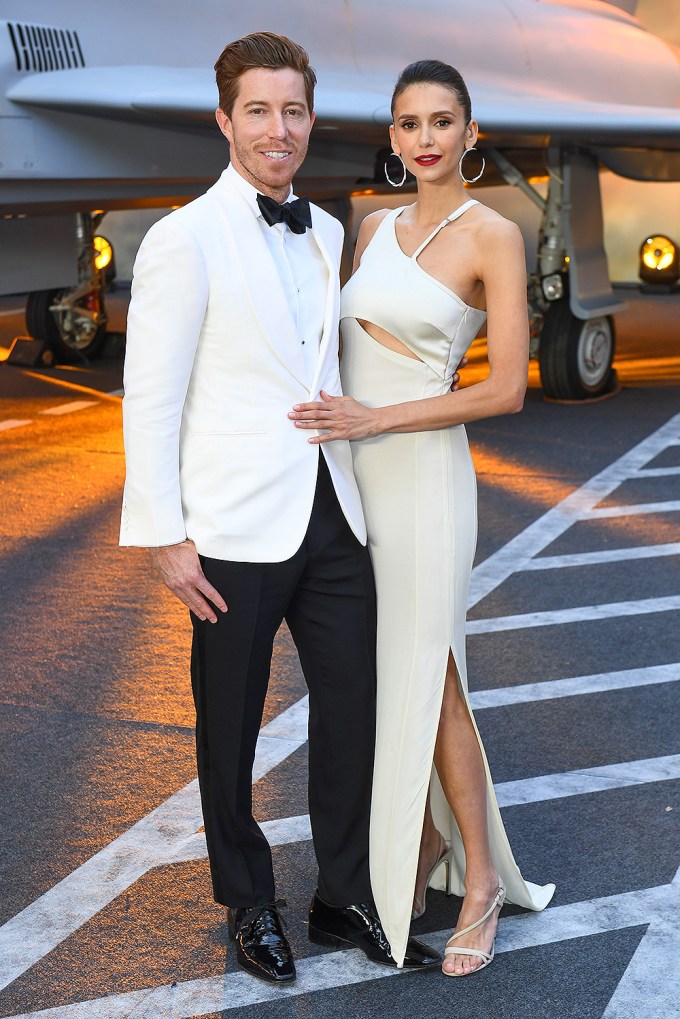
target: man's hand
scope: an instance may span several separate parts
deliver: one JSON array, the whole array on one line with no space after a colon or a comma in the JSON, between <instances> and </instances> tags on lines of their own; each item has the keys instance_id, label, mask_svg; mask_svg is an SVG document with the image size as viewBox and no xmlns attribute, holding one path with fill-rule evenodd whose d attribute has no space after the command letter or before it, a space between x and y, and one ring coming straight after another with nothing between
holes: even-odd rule
<instances>
[{"instance_id":1,"label":"man's hand","mask_svg":"<svg viewBox=\"0 0 680 1019\"><path fill-rule=\"evenodd\" d=\"M150 549L152 561L167 587L202 621L218 622L213 605L222 612L227 612L227 605L219 593L208 581L203 572L194 542L187 538L183 543Z\"/></svg>"}]
</instances>

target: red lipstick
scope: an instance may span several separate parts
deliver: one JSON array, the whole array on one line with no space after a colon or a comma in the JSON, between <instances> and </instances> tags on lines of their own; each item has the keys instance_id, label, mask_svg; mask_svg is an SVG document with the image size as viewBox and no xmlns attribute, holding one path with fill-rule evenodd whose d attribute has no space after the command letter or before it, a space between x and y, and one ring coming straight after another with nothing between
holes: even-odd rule
<instances>
[{"instance_id":1,"label":"red lipstick","mask_svg":"<svg viewBox=\"0 0 680 1019\"><path fill-rule=\"evenodd\" d=\"M415 160L419 165L424 166L431 166L436 164L441 158L441 156L432 154L433 155L425 155L415 158Z\"/></svg>"}]
</instances>

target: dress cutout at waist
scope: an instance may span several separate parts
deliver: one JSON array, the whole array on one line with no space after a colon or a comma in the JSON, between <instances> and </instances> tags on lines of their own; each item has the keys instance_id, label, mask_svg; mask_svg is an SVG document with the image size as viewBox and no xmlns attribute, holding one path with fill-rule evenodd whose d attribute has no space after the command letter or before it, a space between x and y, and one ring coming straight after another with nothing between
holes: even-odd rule
<instances>
[{"instance_id":1,"label":"dress cutout at waist","mask_svg":"<svg viewBox=\"0 0 680 1019\"><path fill-rule=\"evenodd\" d=\"M416 259L442 229L478 202L472 199L461 206L429 235L412 256L406 255L399 245L396 234L396 220L404 208L393 210L384 218L363 254L360 265L342 292L341 318L353 318L362 322L371 323L391 334L443 379L450 378L486 318L486 313L469 306L444 284L424 271Z\"/></svg>"}]
</instances>

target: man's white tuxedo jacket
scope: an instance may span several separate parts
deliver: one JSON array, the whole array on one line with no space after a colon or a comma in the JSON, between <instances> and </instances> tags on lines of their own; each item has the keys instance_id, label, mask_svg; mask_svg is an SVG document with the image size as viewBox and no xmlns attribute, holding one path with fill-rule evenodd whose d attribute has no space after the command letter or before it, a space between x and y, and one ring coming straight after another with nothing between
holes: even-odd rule
<instances>
[{"instance_id":1,"label":"man's white tuxedo jacket","mask_svg":"<svg viewBox=\"0 0 680 1019\"><path fill-rule=\"evenodd\" d=\"M296 428L287 416L293 404L319 398L320 389L335 395L341 392L338 361L339 265L342 241L341 224L321 209L312 205L313 233L329 269L323 333L314 375L308 378L299 339L278 274L258 223L246 201L224 176L204 195L155 224L144 239L136 260L128 324L123 410L126 457L126 477L120 541L122 545L163 546L192 538L201 554L218 559L247 562L278 562L292 557L303 540L311 513L318 467L319 448L306 440L316 432ZM359 541L366 542L365 528L348 442L334 441L321 446L344 514Z\"/></svg>"}]
</instances>

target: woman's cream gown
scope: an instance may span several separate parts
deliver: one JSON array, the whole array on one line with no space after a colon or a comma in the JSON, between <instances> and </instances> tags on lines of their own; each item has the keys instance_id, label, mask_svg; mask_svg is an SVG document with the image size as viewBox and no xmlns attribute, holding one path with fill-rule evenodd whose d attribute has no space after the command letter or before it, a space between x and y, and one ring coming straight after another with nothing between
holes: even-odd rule
<instances>
[{"instance_id":1,"label":"woman's cream gown","mask_svg":"<svg viewBox=\"0 0 680 1019\"><path fill-rule=\"evenodd\" d=\"M454 845L453 893L464 895L465 859L460 835L432 763L450 649L453 655L466 699L465 624L467 596L476 540L476 481L463 425L440 430L386 434L353 443L354 466L366 517L378 598L378 691L376 753L371 820L370 865L375 902L395 958L402 965L408 935L428 785L436 826ZM360 266L342 292L343 391L369 406L381 406L442 395L450 391L452 375L485 318L485 313L467 306L458 296L423 270L417 257L437 233L477 203L468 200L437 228L411 257L405 255L396 240L395 223L401 208L386 215L363 255ZM488 823L493 860L506 885L508 900L535 911L545 908L555 888L525 882L515 862L503 826L482 744L479 740L487 778ZM419 360L391 350L372 338L356 320L377 324L407 346ZM443 867L432 884L443 888Z\"/></svg>"}]
</instances>

